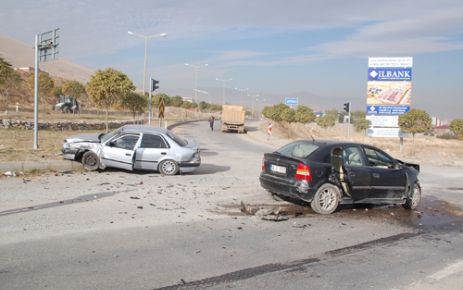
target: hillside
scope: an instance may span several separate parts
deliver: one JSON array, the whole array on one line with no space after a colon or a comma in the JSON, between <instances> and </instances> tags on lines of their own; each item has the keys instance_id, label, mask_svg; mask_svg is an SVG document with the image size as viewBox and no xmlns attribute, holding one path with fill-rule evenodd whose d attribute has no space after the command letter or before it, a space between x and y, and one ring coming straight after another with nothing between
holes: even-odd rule
<instances>
[{"instance_id":1,"label":"hillside","mask_svg":"<svg viewBox=\"0 0 463 290\"><path fill-rule=\"evenodd\" d=\"M12 64L12 66L16 68L21 67L34 67L34 50L33 45L29 45L9 37L0 35L0 56ZM51 75L57 77L69 80L75 80L85 84L93 73L91 69L70 62L62 58L57 60L40 64L40 69L47 72Z\"/></svg>"}]
</instances>

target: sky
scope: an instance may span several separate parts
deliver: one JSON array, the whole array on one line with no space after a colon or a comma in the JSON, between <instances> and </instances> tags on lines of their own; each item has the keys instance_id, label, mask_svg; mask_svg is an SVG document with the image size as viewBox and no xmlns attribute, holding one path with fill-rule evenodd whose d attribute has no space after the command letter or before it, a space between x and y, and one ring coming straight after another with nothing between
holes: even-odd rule
<instances>
[{"instance_id":1,"label":"sky","mask_svg":"<svg viewBox=\"0 0 463 290\"><path fill-rule=\"evenodd\" d=\"M343 103L351 101L353 110L366 110L368 57L413 57L413 85L411 101L412 108L423 109L442 119L463 118L463 94L460 86L463 81L463 0L392 0L388 1L332 0L251 0L139 0L123 1L101 0L0 0L0 33L32 45L36 34L60 27L60 57L95 70L113 67L127 74L138 88L142 89L145 39L128 34L128 31L154 37L148 40L147 61L147 76L159 80L160 92L187 97L214 103L240 103L257 108L282 102L288 97L298 97L299 103L317 110L332 109L343 110ZM216 81L217 77L222 80L233 79L227 82ZM167 37L158 37L162 33L168 33Z\"/></svg>"}]
</instances>

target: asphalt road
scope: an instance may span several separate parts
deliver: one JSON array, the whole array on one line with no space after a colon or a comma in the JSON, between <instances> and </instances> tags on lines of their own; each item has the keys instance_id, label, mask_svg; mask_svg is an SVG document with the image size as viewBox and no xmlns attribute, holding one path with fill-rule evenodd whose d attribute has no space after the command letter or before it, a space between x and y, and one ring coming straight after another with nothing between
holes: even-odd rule
<instances>
[{"instance_id":1,"label":"asphalt road","mask_svg":"<svg viewBox=\"0 0 463 290\"><path fill-rule=\"evenodd\" d=\"M210 289L460 289L463 281L462 186L463 171L459 168L423 165L421 181L424 193L423 203L419 211L409 212L400 207L345 207L330 216L315 215L308 207L274 200L259 186L258 177L263 152L272 151L272 146L259 144L251 126L249 136L211 132L207 122L183 125L174 130L180 134L194 137L201 143L203 163L196 173L182 176L164 177L156 173L135 173L110 170L101 172L48 175L31 179L13 178L0 178L0 289ZM274 222L240 212L242 204L249 208L261 208L277 211L290 217L287 221Z\"/></svg>"}]
</instances>

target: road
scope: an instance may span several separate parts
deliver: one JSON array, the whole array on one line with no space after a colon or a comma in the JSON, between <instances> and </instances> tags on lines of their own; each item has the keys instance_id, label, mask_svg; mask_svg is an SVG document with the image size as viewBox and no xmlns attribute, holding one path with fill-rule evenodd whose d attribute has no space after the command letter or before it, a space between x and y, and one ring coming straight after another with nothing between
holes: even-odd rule
<instances>
[{"instance_id":1,"label":"road","mask_svg":"<svg viewBox=\"0 0 463 290\"><path fill-rule=\"evenodd\" d=\"M255 140L251 126L249 136L208 131L208 122L186 124L174 129L181 135L195 137L201 144L203 163L196 173L169 177L154 173L135 173L110 170L100 172L66 173L30 178L0 178L0 289L292 289L460 289L463 281L462 186L463 171L459 168L423 165L421 181L424 191L424 199L419 211L409 212L400 207L345 207L329 216L316 215L306 206L273 200L259 185L258 178L263 153L274 149ZM288 215L288 220L279 222L264 220L258 216L242 214L242 204L247 208L262 208Z\"/></svg>"}]
</instances>

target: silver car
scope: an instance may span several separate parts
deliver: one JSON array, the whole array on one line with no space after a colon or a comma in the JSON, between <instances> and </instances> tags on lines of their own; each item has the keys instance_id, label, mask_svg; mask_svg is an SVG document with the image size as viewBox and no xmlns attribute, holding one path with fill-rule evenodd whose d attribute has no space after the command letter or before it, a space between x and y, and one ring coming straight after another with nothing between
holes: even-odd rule
<instances>
[{"instance_id":1,"label":"silver car","mask_svg":"<svg viewBox=\"0 0 463 290\"><path fill-rule=\"evenodd\" d=\"M86 170L95 170L110 167L128 170L147 170L158 171L165 175L174 175L178 173L188 173L193 171L199 167L201 162L199 146L194 140L189 140L181 138L166 129L137 125L126 125L111 132L104 134L83 134L69 137L64 140L62 151L64 158L81 162Z\"/></svg>"}]
</instances>

